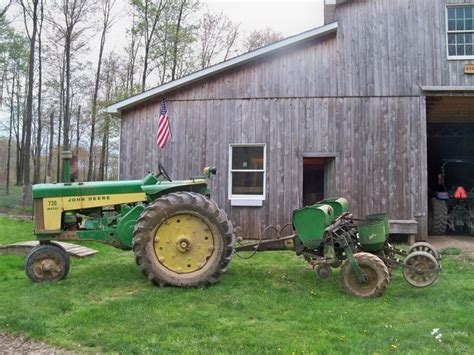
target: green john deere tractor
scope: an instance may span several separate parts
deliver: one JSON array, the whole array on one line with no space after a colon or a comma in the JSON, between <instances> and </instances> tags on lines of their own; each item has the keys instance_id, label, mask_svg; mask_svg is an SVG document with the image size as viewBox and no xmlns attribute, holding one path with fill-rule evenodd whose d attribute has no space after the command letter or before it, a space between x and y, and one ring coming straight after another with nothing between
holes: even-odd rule
<instances>
[{"instance_id":1,"label":"green john deere tractor","mask_svg":"<svg viewBox=\"0 0 474 355\"><path fill-rule=\"evenodd\" d=\"M374 297L382 295L389 283L392 268L401 267L403 276L410 285L417 287L427 287L435 282L441 269L438 262L440 258L436 250L427 243L416 243L407 251L396 249L388 243L389 223L386 213L368 215L362 220L353 217L349 210L348 201L343 198L326 199L314 205L295 210L292 217L293 234L269 240L264 239L265 233L277 227L266 226L259 242L239 246L234 250L234 230L225 213L209 198L210 192L207 186L207 178L216 173L216 168L204 168L204 176L178 181L172 181L161 165L156 175L150 173L141 180L109 182L70 182L69 169L70 152L64 152L65 182L56 184L42 184L33 186L35 217L35 233L40 244L31 250L25 261L25 269L28 276L34 282L62 280L67 276L69 269L69 254L55 241L66 240L88 240L102 242L123 249L133 249L136 261L145 276L158 286L201 287L215 283L227 269L233 254L242 251L255 251L291 249L310 263L319 278L326 278L330 276L332 268L340 267L340 282L344 292L361 297Z\"/></svg>"},{"instance_id":2,"label":"green john deere tractor","mask_svg":"<svg viewBox=\"0 0 474 355\"><path fill-rule=\"evenodd\" d=\"M234 236L233 227L226 214L211 199L206 179L217 172L215 168L209 167L204 169L204 176L196 177L187 180L173 181L160 164L157 175L150 173L141 180L106 182L70 182L69 166L70 152L63 152L65 171L64 183L33 185L35 218L35 234L40 244L31 250L26 259L25 268L27 275L33 282L56 281L66 278L69 270L69 255L56 241L86 240L102 242L123 249L133 249L136 261L145 276L158 285L172 285L184 287L205 286L216 282L226 270L232 258Z\"/></svg>"}]
</instances>

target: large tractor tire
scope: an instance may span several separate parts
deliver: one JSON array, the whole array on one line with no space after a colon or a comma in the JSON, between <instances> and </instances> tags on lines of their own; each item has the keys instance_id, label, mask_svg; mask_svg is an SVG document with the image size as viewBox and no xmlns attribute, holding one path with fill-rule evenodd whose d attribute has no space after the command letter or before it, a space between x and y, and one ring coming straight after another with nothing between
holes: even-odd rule
<instances>
[{"instance_id":1,"label":"large tractor tire","mask_svg":"<svg viewBox=\"0 0 474 355\"><path fill-rule=\"evenodd\" d=\"M361 252L354 254L354 259L358 265L365 274L367 278L366 282L360 284L350 262L346 259L343 263L340 272L340 283L344 292L358 297L371 298L381 296L385 291L390 279L388 268L380 258L373 254Z\"/></svg>"},{"instance_id":2,"label":"large tractor tire","mask_svg":"<svg viewBox=\"0 0 474 355\"><path fill-rule=\"evenodd\" d=\"M211 200L202 195L189 192L178 192L169 194L157 199L144 210L137 222L134 233L133 248L137 263L146 277L155 284L161 286L168 285L182 287L205 287L217 282L221 276L228 268L233 252L234 237L232 224L228 219L226 214Z\"/></svg>"},{"instance_id":3,"label":"large tractor tire","mask_svg":"<svg viewBox=\"0 0 474 355\"><path fill-rule=\"evenodd\" d=\"M434 198L432 200L432 231L433 235L443 235L446 233L448 218L448 211L446 201Z\"/></svg>"}]
</instances>

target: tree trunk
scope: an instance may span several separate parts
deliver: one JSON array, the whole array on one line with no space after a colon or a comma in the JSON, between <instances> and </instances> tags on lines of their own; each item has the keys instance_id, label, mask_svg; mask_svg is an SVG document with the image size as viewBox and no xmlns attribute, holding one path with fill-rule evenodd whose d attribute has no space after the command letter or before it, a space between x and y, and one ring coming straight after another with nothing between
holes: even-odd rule
<instances>
[{"instance_id":1,"label":"tree trunk","mask_svg":"<svg viewBox=\"0 0 474 355\"><path fill-rule=\"evenodd\" d=\"M57 151L57 162L56 181L60 183L61 177L60 179L61 169L61 145L62 123L63 119L64 97L64 79L65 63L65 59L63 55L63 60L61 68L60 83L60 106L58 128Z\"/></svg>"},{"instance_id":2,"label":"tree trunk","mask_svg":"<svg viewBox=\"0 0 474 355\"><path fill-rule=\"evenodd\" d=\"M105 174L106 156L106 152L107 142L109 131L109 117L107 114L104 118L104 123L103 132L102 143L100 161L99 171L100 177L98 178L102 181L106 180L105 179Z\"/></svg>"},{"instance_id":3,"label":"tree trunk","mask_svg":"<svg viewBox=\"0 0 474 355\"><path fill-rule=\"evenodd\" d=\"M91 181L92 176L93 172L92 170L93 156L93 151L95 136L95 130L97 111L97 100L100 81L100 76L102 60L103 52L105 44L105 39L108 25L108 21L104 19L104 25L102 29L101 39L99 51L99 55L97 69L96 71L95 84L92 101L91 118L91 132L89 152L88 172L87 176L87 180Z\"/></svg>"},{"instance_id":4,"label":"tree trunk","mask_svg":"<svg viewBox=\"0 0 474 355\"><path fill-rule=\"evenodd\" d=\"M10 103L10 113L9 130L9 134L7 152L7 158L6 179L6 195L9 195L10 179L10 174L11 152L11 146L12 134L14 115L14 101L15 79L15 74L12 79L12 85Z\"/></svg>"},{"instance_id":5,"label":"tree trunk","mask_svg":"<svg viewBox=\"0 0 474 355\"><path fill-rule=\"evenodd\" d=\"M172 68L171 79L172 81L176 79L176 71L178 60L177 56L179 39L179 34L181 26L181 24L183 9L186 3L186 0L183 0L181 4L177 22L173 48L173 63Z\"/></svg>"},{"instance_id":6,"label":"tree trunk","mask_svg":"<svg viewBox=\"0 0 474 355\"><path fill-rule=\"evenodd\" d=\"M31 202L32 197L31 196L30 157L31 141L32 129L33 107L34 72L35 58L35 47L37 31L37 18L38 0L33 0L32 19L32 23L33 27L30 39L29 68L28 66L28 88L26 108L26 130L25 143L23 151L23 182L24 188L23 201L25 205Z\"/></svg>"},{"instance_id":7,"label":"tree trunk","mask_svg":"<svg viewBox=\"0 0 474 355\"><path fill-rule=\"evenodd\" d=\"M50 119L49 126L50 124L49 141L48 161L47 164L47 174L46 181L49 183L53 182L52 181L52 165L53 155L54 141L53 143L54 137L54 112L53 110L50 114Z\"/></svg>"},{"instance_id":8,"label":"tree trunk","mask_svg":"<svg viewBox=\"0 0 474 355\"><path fill-rule=\"evenodd\" d=\"M40 178L41 158L41 154L42 146L41 142L42 134L42 75L42 31L44 15L43 8L43 0L41 0L40 7L40 19L38 33L38 80L37 117L37 126L36 149L36 154L34 170L34 176L33 181L35 184L39 183Z\"/></svg>"},{"instance_id":9,"label":"tree trunk","mask_svg":"<svg viewBox=\"0 0 474 355\"><path fill-rule=\"evenodd\" d=\"M19 92L21 88L20 76L19 72L16 73L17 77L16 101L16 130L15 134L16 142L16 186L21 186L23 178L22 179L23 173L21 162L22 160L22 139L20 137L20 133L22 138L23 134L24 133L19 130L23 131L23 127L20 124L20 94Z\"/></svg>"},{"instance_id":10,"label":"tree trunk","mask_svg":"<svg viewBox=\"0 0 474 355\"><path fill-rule=\"evenodd\" d=\"M81 111L81 107L79 104L78 109L77 115L76 130L76 156L78 160L79 158L79 154L80 130L80 121Z\"/></svg>"}]
</instances>

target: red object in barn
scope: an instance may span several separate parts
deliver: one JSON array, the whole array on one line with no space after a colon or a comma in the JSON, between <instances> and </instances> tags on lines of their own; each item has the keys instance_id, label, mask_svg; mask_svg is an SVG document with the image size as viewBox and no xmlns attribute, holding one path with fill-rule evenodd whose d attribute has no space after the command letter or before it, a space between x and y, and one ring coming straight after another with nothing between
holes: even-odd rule
<instances>
[{"instance_id":1,"label":"red object in barn","mask_svg":"<svg viewBox=\"0 0 474 355\"><path fill-rule=\"evenodd\" d=\"M455 199L467 199L467 194L463 187L461 186L459 186L456 190L454 194Z\"/></svg>"}]
</instances>

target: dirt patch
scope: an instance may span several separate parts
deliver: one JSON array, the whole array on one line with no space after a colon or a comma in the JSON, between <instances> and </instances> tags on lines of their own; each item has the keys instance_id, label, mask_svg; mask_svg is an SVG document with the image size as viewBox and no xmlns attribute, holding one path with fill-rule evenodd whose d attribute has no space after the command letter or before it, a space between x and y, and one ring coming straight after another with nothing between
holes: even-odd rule
<instances>
[{"instance_id":1,"label":"dirt patch","mask_svg":"<svg viewBox=\"0 0 474 355\"><path fill-rule=\"evenodd\" d=\"M15 336L8 334L0 333L0 353L3 354L73 354L73 352L51 346L45 343L37 341L32 340L28 340L21 336Z\"/></svg>"},{"instance_id":2,"label":"dirt patch","mask_svg":"<svg viewBox=\"0 0 474 355\"><path fill-rule=\"evenodd\" d=\"M474 258L474 236L430 236L428 240L434 247L440 251L447 248L454 248L461 249L462 253L470 257Z\"/></svg>"}]
</instances>

